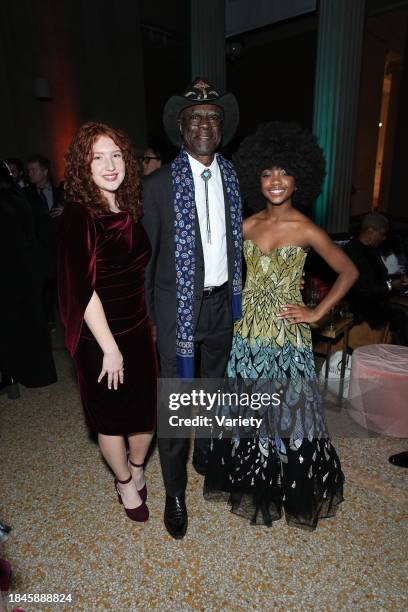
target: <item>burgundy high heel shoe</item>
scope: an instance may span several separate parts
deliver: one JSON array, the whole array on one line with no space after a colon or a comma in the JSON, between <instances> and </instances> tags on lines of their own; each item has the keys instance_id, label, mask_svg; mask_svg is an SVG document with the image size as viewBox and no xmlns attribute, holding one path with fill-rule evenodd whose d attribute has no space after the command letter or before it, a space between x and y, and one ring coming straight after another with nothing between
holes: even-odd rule
<instances>
[{"instance_id":1,"label":"burgundy high heel shoe","mask_svg":"<svg viewBox=\"0 0 408 612\"><path fill-rule=\"evenodd\" d=\"M149 517L149 511L147 506L144 500L142 500L142 504L136 508L129 509L123 506L126 514L129 519L133 521L140 522L146 522ZM129 478L124 481L115 478L115 486L118 497L119 503L123 505L122 497L118 487L118 483L123 484L128 484L132 479L132 475L130 475Z\"/></svg>"},{"instance_id":2,"label":"burgundy high heel shoe","mask_svg":"<svg viewBox=\"0 0 408 612\"><path fill-rule=\"evenodd\" d=\"M147 498L147 489L146 482L143 487L139 490L138 488L138 492L143 502L145 502ZM128 460L128 461L131 466L136 467L143 467L144 464L136 464L131 461L129 457Z\"/></svg>"}]
</instances>

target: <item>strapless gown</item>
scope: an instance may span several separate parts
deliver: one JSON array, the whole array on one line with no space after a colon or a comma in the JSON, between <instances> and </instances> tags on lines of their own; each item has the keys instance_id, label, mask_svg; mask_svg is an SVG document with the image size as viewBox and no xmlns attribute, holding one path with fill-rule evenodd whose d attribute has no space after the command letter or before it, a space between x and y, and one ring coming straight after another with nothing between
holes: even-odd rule
<instances>
[{"instance_id":1,"label":"strapless gown","mask_svg":"<svg viewBox=\"0 0 408 612\"><path fill-rule=\"evenodd\" d=\"M315 528L319 518L334 516L337 506L343 499L343 476L339 459L328 435L317 385L310 329L307 324L290 324L276 317L286 303L302 303L300 283L307 252L300 246L283 246L264 254L252 240L246 240L243 245L247 268L247 276L243 297L243 317L235 323L233 340L225 377L239 381L246 378L253 391L261 382L272 381L288 386L279 407L274 408L267 429L255 428L251 431L236 428L229 439L222 427L214 428L204 486L204 498L209 499L228 499L232 512L247 518L254 524L270 525L284 514L288 524L311 530Z\"/></svg>"}]
</instances>

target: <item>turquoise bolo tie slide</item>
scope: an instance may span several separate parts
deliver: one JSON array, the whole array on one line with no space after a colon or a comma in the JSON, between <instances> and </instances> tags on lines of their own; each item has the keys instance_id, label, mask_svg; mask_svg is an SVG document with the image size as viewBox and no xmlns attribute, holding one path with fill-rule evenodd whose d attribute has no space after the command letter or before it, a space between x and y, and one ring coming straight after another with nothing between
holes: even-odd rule
<instances>
[{"instance_id":1,"label":"turquoise bolo tie slide","mask_svg":"<svg viewBox=\"0 0 408 612\"><path fill-rule=\"evenodd\" d=\"M207 168L201 173L201 178L203 179L205 186L206 213L207 236L207 243L211 244L211 233L210 222L209 211L208 188L208 182L212 175L211 171Z\"/></svg>"}]
</instances>

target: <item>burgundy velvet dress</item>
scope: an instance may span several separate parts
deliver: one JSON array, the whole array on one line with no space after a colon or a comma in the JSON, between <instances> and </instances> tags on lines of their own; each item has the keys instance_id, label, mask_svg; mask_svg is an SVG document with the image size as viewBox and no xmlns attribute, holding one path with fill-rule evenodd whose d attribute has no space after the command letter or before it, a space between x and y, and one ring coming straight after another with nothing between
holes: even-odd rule
<instances>
[{"instance_id":1,"label":"burgundy velvet dress","mask_svg":"<svg viewBox=\"0 0 408 612\"><path fill-rule=\"evenodd\" d=\"M81 397L87 423L92 431L109 435L121 435L129 433L151 431L155 426L156 403L156 357L150 322L146 311L144 285L144 272L151 253L150 244L141 223L136 224L128 212L91 214L82 204L66 204L61 220L61 237L59 247L58 273L60 313L65 330L66 345L76 365ZM98 294L103 306L109 327L123 356L124 362L124 382L116 390L107 388L107 374L99 384L97 380L102 367L103 353L84 320L84 312L94 291Z\"/></svg>"}]
</instances>

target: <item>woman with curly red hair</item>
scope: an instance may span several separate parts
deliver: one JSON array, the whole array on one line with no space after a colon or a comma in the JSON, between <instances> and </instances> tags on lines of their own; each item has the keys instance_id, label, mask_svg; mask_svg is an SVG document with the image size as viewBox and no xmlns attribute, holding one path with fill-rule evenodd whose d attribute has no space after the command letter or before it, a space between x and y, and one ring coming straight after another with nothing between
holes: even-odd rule
<instances>
[{"instance_id":1,"label":"woman with curly red hair","mask_svg":"<svg viewBox=\"0 0 408 612\"><path fill-rule=\"evenodd\" d=\"M101 453L115 475L115 484L119 499L131 520L142 522L148 519L149 513L145 502L147 493L143 469L144 460L151 442L155 421L156 387L156 364L152 332L145 305L144 288L144 271L151 252L149 241L140 222L141 210L140 164L135 157L129 140L121 131L100 123L91 122L83 125L75 136L66 155L65 190L67 203L62 216L62 229L59 250L59 297L61 318L65 328L66 345L76 365L82 402L88 427L97 434ZM127 456L126 439L130 448Z\"/></svg>"}]
</instances>

